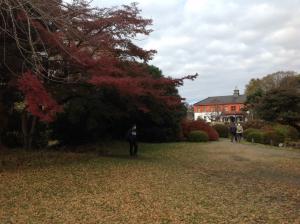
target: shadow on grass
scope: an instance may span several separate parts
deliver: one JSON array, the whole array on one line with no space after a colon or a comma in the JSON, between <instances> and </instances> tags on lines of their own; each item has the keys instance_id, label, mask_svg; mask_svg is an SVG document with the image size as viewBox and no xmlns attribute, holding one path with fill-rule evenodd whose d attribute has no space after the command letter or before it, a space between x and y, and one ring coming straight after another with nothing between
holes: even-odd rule
<instances>
[{"instance_id":1,"label":"shadow on grass","mask_svg":"<svg viewBox=\"0 0 300 224\"><path fill-rule=\"evenodd\" d=\"M96 156L95 153L83 153L61 152L57 152L42 150L44 151L33 151L15 150L6 154L2 153L0 155L0 172L21 170L41 168L46 168L52 166L67 166L80 163L87 163L95 159Z\"/></svg>"},{"instance_id":2,"label":"shadow on grass","mask_svg":"<svg viewBox=\"0 0 300 224\"><path fill-rule=\"evenodd\" d=\"M113 161L141 161L148 162L155 161L157 158L146 156L141 153L136 157L129 156L128 149L124 144L114 143L113 144L107 145L82 146L75 149L66 148L51 150L30 151L22 149L16 149L6 150L0 151L0 172L22 170L40 168L46 168L52 166L71 166L75 164L84 164L98 162L96 163L102 162L98 159L108 158Z\"/></svg>"}]
</instances>

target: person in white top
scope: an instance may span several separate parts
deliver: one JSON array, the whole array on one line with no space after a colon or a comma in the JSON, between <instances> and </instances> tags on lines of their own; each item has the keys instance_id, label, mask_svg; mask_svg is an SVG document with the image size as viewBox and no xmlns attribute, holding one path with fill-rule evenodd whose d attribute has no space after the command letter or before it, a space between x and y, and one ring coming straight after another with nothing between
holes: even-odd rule
<instances>
[{"instance_id":1,"label":"person in white top","mask_svg":"<svg viewBox=\"0 0 300 224\"><path fill-rule=\"evenodd\" d=\"M236 128L237 140L239 142L240 142L243 136L243 128L241 124L239 122Z\"/></svg>"}]
</instances>

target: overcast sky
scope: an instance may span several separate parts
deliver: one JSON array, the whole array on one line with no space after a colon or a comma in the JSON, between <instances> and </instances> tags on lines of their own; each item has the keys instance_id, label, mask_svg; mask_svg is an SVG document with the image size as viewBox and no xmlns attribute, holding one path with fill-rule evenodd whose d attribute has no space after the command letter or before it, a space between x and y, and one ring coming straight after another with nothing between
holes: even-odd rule
<instances>
[{"instance_id":1,"label":"overcast sky","mask_svg":"<svg viewBox=\"0 0 300 224\"><path fill-rule=\"evenodd\" d=\"M198 79L192 82L188 81L179 90L182 97L186 98L187 102L194 103L209 96L230 95L236 86L243 92L248 81L252 78L261 77L280 70L289 70L300 71L300 0L136 0L139 4L143 17L153 19L153 32L147 37L137 40L138 45L147 49L154 49L158 51L155 57L150 63L160 68L166 76L179 77L184 75L198 73ZM92 4L102 7L129 4L133 1L125 0L94 0Z\"/></svg>"}]
</instances>

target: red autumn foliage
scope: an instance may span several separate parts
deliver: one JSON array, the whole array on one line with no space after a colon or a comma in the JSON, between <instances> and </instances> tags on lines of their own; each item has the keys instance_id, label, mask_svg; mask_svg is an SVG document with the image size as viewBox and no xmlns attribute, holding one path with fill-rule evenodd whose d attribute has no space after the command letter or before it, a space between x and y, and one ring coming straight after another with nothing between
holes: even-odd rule
<instances>
[{"instance_id":1,"label":"red autumn foliage","mask_svg":"<svg viewBox=\"0 0 300 224\"><path fill-rule=\"evenodd\" d=\"M149 35L152 30L148 28L152 23L150 19L145 19L140 16L140 11L135 3L128 6L109 8L92 8L87 1L76 1L69 3L62 1L45 1L41 0L31 1L21 1L7 0L1 5L1 14L7 24L0 24L0 28L6 32L0 34L0 39L4 38L6 43L14 43L15 47L5 51L0 51L0 58L8 58L2 53L7 51L11 55L19 55L20 61L20 66L10 66L16 68L22 68L17 70L9 68L22 77L18 79L20 90L24 93L27 104L27 109L33 114L46 121L51 121L60 109L49 93L55 88L49 88L51 81L60 83L66 86L71 83L88 83L100 87L108 87L115 88L120 94L129 96L136 105L145 112L149 111L142 98L144 96L148 96L174 109L182 103L179 95L168 94L169 87L182 86L184 79L194 79L197 75L184 77L180 79L175 79L163 77L157 78L152 77L145 65L153 56L156 50L146 50L139 47L132 41L139 35ZM28 70L35 71L35 74L23 74L24 60ZM36 76L49 80L46 87ZM10 79L15 79L16 76L10 75ZM13 9L13 13L6 13Z\"/></svg>"},{"instance_id":2,"label":"red autumn foliage","mask_svg":"<svg viewBox=\"0 0 300 224\"><path fill-rule=\"evenodd\" d=\"M190 132L193 131L199 130L203 131L207 133L210 141L217 141L219 138L219 136L216 130L207 123L203 121L199 120L195 121L184 120L182 123L182 129L183 135L186 139L187 138Z\"/></svg>"},{"instance_id":3,"label":"red autumn foliage","mask_svg":"<svg viewBox=\"0 0 300 224\"><path fill-rule=\"evenodd\" d=\"M25 101L27 109L31 114L38 117L43 121L48 122L52 121L55 117L56 113L61 112L63 108L57 104L55 100L51 97L44 87L39 79L30 71L23 74L18 80L18 87L21 92L25 95Z\"/></svg>"}]
</instances>

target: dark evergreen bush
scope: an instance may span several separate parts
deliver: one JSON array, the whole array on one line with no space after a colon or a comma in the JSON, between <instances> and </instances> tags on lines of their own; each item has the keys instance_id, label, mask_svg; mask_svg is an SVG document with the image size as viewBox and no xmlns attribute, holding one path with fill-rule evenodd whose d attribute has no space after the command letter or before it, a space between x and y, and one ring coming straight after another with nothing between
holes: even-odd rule
<instances>
[{"instance_id":1,"label":"dark evergreen bush","mask_svg":"<svg viewBox=\"0 0 300 224\"><path fill-rule=\"evenodd\" d=\"M202 131L194 131L190 132L188 136L188 140L192 142L207 142L209 139L208 134L206 132Z\"/></svg>"},{"instance_id":2,"label":"dark evergreen bush","mask_svg":"<svg viewBox=\"0 0 300 224\"><path fill-rule=\"evenodd\" d=\"M53 129L53 139L57 139L62 144L83 144L112 139L125 140L125 136L128 130L133 124L137 124L137 135L139 141L154 142L159 142L178 141L181 129L181 121L186 113L186 109L183 104L179 107L172 109L161 103L149 97L144 98L143 103L149 105L147 109L150 111L145 112L138 108L134 101L128 97L119 95L115 90L107 89L96 90L87 88L82 90L84 94L71 99L65 104L63 113L58 114L57 120L51 125Z\"/></svg>"},{"instance_id":3,"label":"dark evergreen bush","mask_svg":"<svg viewBox=\"0 0 300 224\"><path fill-rule=\"evenodd\" d=\"M13 148L22 147L23 143L22 133L17 131L9 131L5 133L1 136L2 138L2 143L6 146L10 148Z\"/></svg>"}]
</instances>

